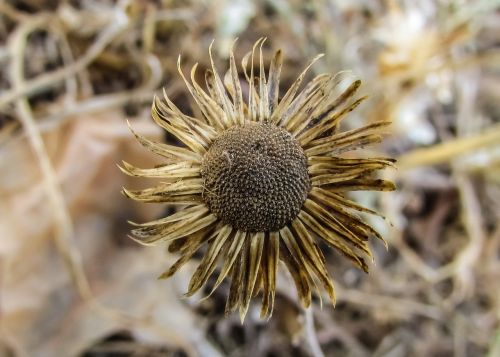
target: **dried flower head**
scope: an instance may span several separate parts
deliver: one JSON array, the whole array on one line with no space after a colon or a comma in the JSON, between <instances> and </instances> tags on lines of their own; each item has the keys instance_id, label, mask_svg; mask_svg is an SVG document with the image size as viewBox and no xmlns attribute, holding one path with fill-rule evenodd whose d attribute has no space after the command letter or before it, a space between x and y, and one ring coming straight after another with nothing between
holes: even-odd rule
<instances>
[{"instance_id":1,"label":"dried flower head","mask_svg":"<svg viewBox=\"0 0 500 357\"><path fill-rule=\"evenodd\" d=\"M339 97L330 95L340 82L339 75L319 74L299 92L300 86L308 69L320 56L315 57L279 101L278 91L282 59L282 51L275 52L267 76L264 70L261 39L255 43L253 49L242 61L243 72L248 83L248 102L244 101L233 52L230 53L229 70L223 82L215 68L210 50L212 69L205 72L207 92L195 81L196 65L191 69L191 82L186 79L178 64L179 71L202 114L202 118L190 117L181 112L164 93L164 102L156 97L151 110L154 121L186 146L182 147L152 142L134 132L141 145L166 158L165 166L149 169L140 169L124 162L122 170L131 176L158 177L163 181L159 186L139 191L123 190L126 196L142 202L159 202L183 207L175 213L152 222L137 224L132 237L143 244L169 243L169 251L180 253L180 258L161 277L170 277L200 249L206 245L206 251L189 284L187 295L191 296L203 286L220 264L220 271L212 292L229 276L231 285L226 307L226 314L239 308L241 320L245 317L252 296L262 293L261 317L271 316L274 304L278 262L283 261L294 280L301 303L307 308L311 302L311 291L321 285L334 303L335 297L333 284L325 265L325 259L318 245L319 239L337 249L358 267L368 272L364 257L372 255L366 241L372 236L383 239L373 228L365 223L355 212L377 213L346 198L344 192L356 190L394 190L393 183L372 177L375 171L393 165L394 160L386 158L346 159L341 154L381 141L378 130L389 122L377 122L355 130L337 132L341 120L365 98L352 99L361 83L355 80ZM259 47L259 74L254 77L254 56Z\"/></svg>"}]
</instances>

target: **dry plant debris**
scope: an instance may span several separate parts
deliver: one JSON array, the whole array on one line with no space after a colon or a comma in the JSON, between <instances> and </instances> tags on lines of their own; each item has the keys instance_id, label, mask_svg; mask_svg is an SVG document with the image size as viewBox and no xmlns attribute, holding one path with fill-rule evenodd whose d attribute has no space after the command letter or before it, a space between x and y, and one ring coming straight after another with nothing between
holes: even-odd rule
<instances>
[{"instance_id":1,"label":"dry plant debris","mask_svg":"<svg viewBox=\"0 0 500 357\"><path fill-rule=\"evenodd\" d=\"M192 1L0 0L0 354L20 356L86 355L252 355L350 355L361 356L498 355L500 350L500 182L498 46L499 20L498 1L483 0L405 1L242 0ZM183 93L184 83L177 77L177 53L189 69L199 59L200 74L212 66L205 51L214 37L216 58L227 58L235 37L239 38L235 58L262 36L269 37L262 49L266 69L272 58L272 49L283 48L282 89L291 85L310 57L324 52L326 57L312 68L312 74L348 70L365 81L363 92L371 96L342 125L347 130L380 121L392 121L389 139L369 151L370 156L396 156L402 167L383 178L395 181L399 190L384 195L356 194L351 197L365 206L381 211L394 226L376 218L365 217L388 240L389 250L378 244L370 245L376 264L370 264L370 277L354 269L333 251L325 250L326 269L335 277L336 307L325 304L321 310L318 298L312 298L310 310L302 311L291 280L285 273L277 279L274 315L270 322L260 321L258 307L251 304L243 327L237 317L222 318L230 285L223 282L211 297L198 304L197 299L180 299L202 256L198 254L169 281L157 281L158 267L175 262L176 256L160 249L142 249L128 241L126 220L149 221L166 215L161 206L137 205L118 194L122 186L137 187L139 181L126 181L114 164L123 158L135 165L157 166L147 151L138 149L126 126L127 118L139 135L176 146L175 138L163 135L149 119L150 99L163 86L181 110L194 117L203 116L191 98ZM208 294L216 281L210 278L202 294Z\"/></svg>"}]
</instances>

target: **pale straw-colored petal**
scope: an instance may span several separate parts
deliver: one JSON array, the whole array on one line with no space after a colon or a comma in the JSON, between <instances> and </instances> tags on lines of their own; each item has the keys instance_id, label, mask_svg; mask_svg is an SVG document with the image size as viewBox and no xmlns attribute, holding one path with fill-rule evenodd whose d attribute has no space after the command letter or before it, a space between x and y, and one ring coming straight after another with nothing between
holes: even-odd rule
<instances>
[{"instance_id":1,"label":"pale straw-colored petal","mask_svg":"<svg viewBox=\"0 0 500 357\"><path fill-rule=\"evenodd\" d=\"M248 257L247 253L250 242L248 238L248 233L242 232L244 236L243 241L243 245L239 251L235 264L232 264L231 284L229 293L225 308L225 314L228 315L236 310L241 303L243 295L245 291L244 278L245 280L245 271L247 268Z\"/></svg>"},{"instance_id":2,"label":"pale straw-colored petal","mask_svg":"<svg viewBox=\"0 0 500 357\"><path fill-rule=\"evenodd\" d=\"M213 73L209 68L205 72L205 81L208 92L213 101L220 107L222 111L222 102L220 102L220 99L217 93L214 74Z\"/></svg>"},{"instance_id":3,"label":"pale straw-colored petal","mask_svg":"<svg viewBox=\"0 0 500 357\"><path fill-rule=\"evenodd\" d=\"M226 115L225 127L229 127L238 123L238 119L234 109L233 103L230 101L223 83L219 75L215 65L212 53L212 49L214 41L213 40L209 47L209 56L211 64L213 76L214 76L215 92L218 98L218 102L222 104L222 107Z\"/></svg>"},{"instance_id":4,"label":"pale straw-colored petal","mask_svg":"<svg viewBox=\"0 0 500 357\"><path fill-rule=\"evenodd\" d=\"M359 267L366 271L369 269L363 259L351 249L348 245L343 242L343 239L333 232L331 230L327 229L321 224L311 215L303 210L299 213L298 217L304 225L308 227L313 232L327 243L338 250L352 261Z\"/></svg>"},{"instance_id":5,"label":"pale straw-colored petal","mask_svg":"<svg viewBox=\"0 0 500 357\"><path fill-rule=\"evenodd\" d=\"M395 191L395 186L393 182L386 180L370 178L360 178L339 183L328 185L328 190L334 192L359 191Z\"/></svg>"},{"instance_id":6,"label":"pale straw-colored petal","mask_svg":"<svg viewBox=\"0 0 500 357\"><path fill-rule=\"evenodd\" d=\"M148 149L152 152L157 154L167 159L168 163L172 163L180 161L186 161L201 162L202 158L199 154L188 149L176 146L160 143L154 142L141 135L134 131L130 124L128 120L127 121L130 130L142 146Z\"/></svg>"},{"instance_id":7,"label":"pale straw-colored petal","mask_svg":"<svg viewBox=\"0 0 500 357\"><path fill-rule=\"evenodd\" d=\"M265 71L263 59L262 47L266 39L265 39L260 43L259 54L259 99L260 97L259 106L259 116L258 121L266 121L270 118L269 103L267 82L265 74Z\"/></svg>"},{"instance_id":8,"label":"pale straw-colored petal","mask_svg":"<svg viewBox=\"0 0 500 357\"><path fill-rule=\"evenodd\" d=\"M252 51L250 51L242 58L241 65L243 69L243 72L247 81L249 94L248 99L245 105L244 109L246 109L245 113L247 119L251 119L251 113L257 113L258 108L256 105L260 100L259 95L255 87L255 77L251 81L247 68L248 62L252 55ZM252 87L250 86L253 82Z\"/></svg>"},{"instance_id":9,"label":"pale straw-colored petal","mask_svg":"<svg viewBox=\"0 0 500 357\"><path fill-rule=\"evenodd\" d=\"M265 255L262 255L261 260L261 264L260 269L258 269L255 285L254 290L253 288L252 298L258 297L256 296L262 291L263 285L263 256Z\"/></svg>"},{"instance_id":10,"label":"pale straw-colored petal","mask_svg":"<svg viewBox=\"0 0 500 357\"><path fill-rule=\"evenodd\" d=\"M315 84L315 87L308 93L304 90L292 103L293 111L285 113L285 119L288 115L285 126L290 133L294 136L298 136L306 127L314 125L313 119L321 112L328 103L327 99L339 80L336 80L334 76L328 75L320 75L311 82Z\"/></svg>"},{"instance_id":11,"label":"pale straw-colored petal","mask_svg":"<svg viewBox=\"0 0 500 357\"><path fill-rule=\"evenodd\" d=\"M149 177L154 178L154 177L171 180L175 179L196 177L200 176L201 165L197 162L184 161L182 162L160 166L155 168L147 169L138 168L124 161L123 160L122 166L118 166L122 172L130 176L143 177Z\"/></svg>"},{"instance_id":12,"label":"pale straw-colored petal","mask_svg":"<svg viewBox=\"0 0 500 357\"><path fill-rule=\"evenodd\" d=\"M315 176L328 174L333 175L345 173L353 173L357 171L362 168L368 173L372 171L379 170L393 165L393 163L377 162L371 162L355 164L350 164L344 163L341 161L337 163L336 162L328 163L321 163L313 164L308 167L308 172L311 177Z\"/></svg>"},{"instance_id":13,"label":"pale straw-colored petal","mask_svg":"<svg viewBox=\"0 0 500 357\"><path fill-rule=\"evenodd\" d=\"M130 191L124 188L122 191L125 196L133 199L139 201L147 203L160 203L172 205L196 205L203 202L199 193L193 194L186 194L164 195L157 195L150 197L137 197L133 191Z\"/></svg>"},{"instance_id":14,"label":"pale straw-colored petal","mask_svg":"<svg viewBox=\"0 0 500 357\"><path fill-rule=\"evenodd\" d=\"M142 224L132 230L133 235L144 244L151 244L166 237L169 233L175 232L185 226L189 226L193 224L197 221L210 214L207 208L202 206L202 207L195 210L191 209L183 213L179 212L170 216L157 221L155 224ZM172 217L171 221L167 220Z\"/></svg>"},{"instance_id":15,"label":"pale straw-colored petal","mask_svg":"<svg viewBox=\"0 0 500 357\"><path fill-rule=\"evenodd\" d=\"M310 198L308 198L304 203L303 209L317 219L322 226L334 233L338 237L350 243L362 251L371 258L374 258L366 242L370 236L363 234L358 236L349 229L353 226L352 222L346 221L341 222L340 220L329 212L323 207ZM311 197L315 197L312 194ZM345 223L349 224L349 227Z\"/></svg>"},{"instance_id":16,"label":"pale straw-colored petal","mask_svg":"<svg viewBox=\"0 0 500 357\"><path fill-rule=\"evenodd\" d=\"M304 225L299 219L295 219L292 223L292 226L297 236L294 240L296 244L295 249L302 254L309 263L310 268L314 271L321 282L324 288L327 293L332 304L335 305L336 300L333 282L325 266L325 259L320 249Z\"/></svg>"},{"instance_id":17,"label":"pale straw-colored petal","mask_svg":"<svg viewBox=\"0 0 500 357\"><path fill-rule=\"evenodd\" d=\"M179 128L171 124L164 118L162 118L160 113L157 108L157 98L155 97L152 108L152 116L154 121L160 126L173 135L187 146L193 151L199 154L203 155L207 150L208 143L203 141L184 129Z\"/></svg>"},{"instance_id":18,"label":"pale straw-colored petal","mask_svg":"<svg viewBox=\"0 0 500 357\"><path fill-rule=\"evenodd\" d=\"M255 43L250 54L245 56L242 61L242 65L246 78L248 82L249 91L248 104L248 118L253 121L258 121L259 111L259 107L260 99L255 87L254 67L254 63L255 49L259 46L261 42L265 41L265 38L261 38L255 42ZM250 56L250 74L247 73L247 63Z\"/></svg>"},{"instance_id":19,"label":"pale straw-colored petal","mask_svg":"<svg viewBox=\"0 0 500 357\"><path fill-rule=\"evenodd\" d=\"M309 168L309 172L311 179L311 184L318 187L333 184L340 183L363 177L367 177L367 175L376 169L382 167L384 167L379 165L378 168L373 168L367 165L364 166L347 168L344 170L329 170L327 169L314 171L314 169ZM319 173L316 171L325 171L328 173Z\"/></svg>"},{"instance_id":20,"label":"pale straw-colored petal","mask_svg":"<svg viewBox=\"0 0 500 357\"><path fill-rule=\"evenodd\" d=\"M362 97L356 100L341 111L337 111L357 92L362 82L358 80L354 82L338 97L326 108L320 113L310 120L316 124L307 130L298 135L297 138L302 146L315 139L325 132L336 127L345 116L347 114L356 108L367 97Z\"/></svg>"},{"instance_id":21,"label":"pale straw-colored petal","mask_svg":"<svg viewBox=\"0 0 500 357\"><path fill-rule=\"evenodd\" d=\"M210 98L197 83L194 77L198 64L196 62L191 71L192 85L186 78L181 68L181 56L179 55L177 63L177 68L179 73L190 93L200 109L207 121L211 125L211 129L217 132L223 131L224 127L222 124L225 114L217 103ZM164 89L164 96L166 101L175 114L182 118L187 118L168 98Z\"/></svg>"},{"instance_id":22,"label":"pale straw-colored petal","mask_svg":"<svg viewBox=\"0 0 500 357\"><path fill-rule=\"evenodd\" d=\"M313 108L307 105L311 100L321 94L323 88L334 78L328 74L320 74L312 79L311 81L306 84L304 89L300 91L283 113L280 118L279 122L277 124L286 129L289 130L294 126L299 119L300 115L298 115L303 109L308 108L312 112Z\"/></svg>"},{"instance_id":23,"label":"pale straw-colored petal","mask_svg":"<svg viewBox=\"0 0 500 357\"><path fill-rule=\"evenodd\" d=\"M271 116L271 122L278 124L280 121L282 116L288 108L290 104L293 100L307 72L312 65L319 59L324 55L320 54L313 59L306 67L296 80L288 90L284 96Z\"/></svg>"},{"instance_id":24,"label":"pale straw-colored petal","mask_svg":"<svg viewBox=\"0 0 500 357\"><path fill-rule=\"evenodd\" d=\"M187 236L196 232L215 223L218 219L214 214L207 214L207 216L195 218L188 220L178 221L163 227L145 227L132 230L133 236L131 238L144 245L150 245L159 242L169 242Z\"/></svg>"},{"instance_id":25,"label":"pale straw-colored petal","mask_svg":"<svg viewBox=\"0 0 500 357\"><path fill-rule=\"evenodd\" d=\"M158 111L162 118L166 120L171 124L183 129L189 129L191 122L204 128L209 128L213 130L211 134L216 135L216 131L209 126L206 121L193 117L187 115L182 112L173 102L169 97L164 87L162 90L163 94L163 101L157 100Z\"/></svg>"},{"instance_id":26,"label":"pale straw-colored petal","mask_svg":"<svg viewBox=\"0 0 500 357\"><path fill-rule=\"evenodd\" d=\"M340 123L346 116L349 113L358 107L367 97L361 97L350 104L345 108L338 112L335 112L327 117L326 119L319 124L307 129L301 133L296 137L299 143L302 147L306 147L307 144L313 140L316 139L322 138L324 134L336 129ZM368 141L368 144L360 144L359 148L360 147L373 143ZM314 117L313 120L317 120ZM372 142L377 142L376 140Z\"/></svg>"},{"instance_id":27,"label":"pale straw-colored petal","mask_svg":"<svg viewBox=\"0 0 500 357\"><path fill-rule=\"evenodd\" d=\"M378 121L359 128L354 129L342 132L336 133L327 137L316 139L309 142L304 146L305 149L326 143L330 141L342 142L345 140L350 140L354 141L359 139L367 135L372 134L386 134L382 129L390 125L392 123L389 121Z\"/></svg>"},{"instance_id":28,"label":"pale straw-colored petal","mask_svg":"<svg viewBox=\"0 0 500 357\"><path fill-rule=\"evenodd\" d=\"M248 265L246 270L245 287L245 291L243 294L243 298L241 302L240 309L240 317L242 324L248 310L249 304L254 291L255 285L257 278L258 272L261 268L261 258L263 250L265 236L263 232L260 232L253 234L249 237L250 241L248 255Z\"/></svg>"},{"instance_id":29,"label":"pale straw-colored petal","mask_svg":"<svg viewBox=\"0 0 500 357\"><path fill-rule=\"evenodd\" d=\"M317 276L317 262L312 262L302 253L304 253L299 247L296 240L296 236L292 232L288 226L284 226L280 231L281 238L288 251L294 260L301 268L307 276L309 281L314 285L315 290L320 298L320 305L322 306L321 292L316 282L315 276Z\"/></svg>"},{"instance_id":30,"label":"pale straw-colored petal","mask_svg":"<svg viewBox=\"0 0 500 357\"><path fill-rule=\"evenodd\" d=\"M384 215L379 212L374 210L358 204L355 202L346 198L339 194L325 190L321 188L317 188L317 191L326 196L329 202L333 205L340 207L345 207L357 211L378 216L384 219L387 219Z\"/></svg>"},{"instance_id":31,"label":"pale straw-colored petal","mask_svg":"<svg viewBox=\"0 0 500 357\"><path fill-rule=\"evenodd\" d=\"M347 170L361 166L375 167L380 168L390 167L395 168L394 164L397 160L390 158L381 158L351 159L335 156L308 156L308 163L309 169L312 169L316 173L333 172ZM325 170L324 172L320 171Z\"/></svg>"},{"instance_id":32,"label":"pale straw-colored petal","mask_svg":"<svg viewBox=\"0 0 500 357\"><path fill-rule=\"evenodd\" d=\"M201 194L203 187L203 178L188 178L190 179L180 180L173 182L163 183L155 187L141 190L131 190L123 189L123 192L128 196L136 200L143 201L147 202L149 198L158 197L163 197L167 198L174 195Z\"/></svg>"},{"instance_id":33,"label":"pale straw-colored petal","mask_svg":"<svg viewBox=\"0 0 500 357\"><path fill-rule=\"evenodd\" d=\"M271 317L274 307L277 274L279 259L279 232L268 232L266 235L266 239L264 249L264 253L262 257L263 294L262 301L262 305L260 313L261 318Z\"/></svg>"},{"instance_id":34,"label":"pale straw-colored petal","mask_svg":"<svg viewBox=\"0 0 500 357\"><path fill-rule=\"evenodd\" d=\"M233 100L235 113L237 117L236 122L241 125L244 123L243 98L242 95L242 91L238 74L234 56L234 47L237 39L235 39L230 50L230 67L229 69L232 87L234 91Z\"/></svg>"},{"instance_id":35,"label":"pale straw-colored petal","mask_svg":"<svg viewBox=\"0 0 500 357\"><path fill-rule=\"evenodd\" d=\"M338 155L345 152L358 149L381 142L382 137L380 129L390 124L390 122L376 122L361 128L355 129L349 131L310 141L307 145L303 146L308 155L318 155L327 153L333 155Z\"/></svg>"},{"instance_id":36,"label":"pale straw-colored petal","mask_svg":"<svg viewBox=\"0 0 500 357\"><path fill-rule=\"evenodd\" d=\"M329 138L321 144L318 142L316 146L311 146L305 150L306 155L310 156L323 155L339 155L346 152L364 148L370 145L376 144L382 142L382 136L377 134L368 134L353 138L347 137L347 138L335 140L336 139Z\"/></svg>"},{"instance_id":37,"label":"pale straw-colored petal","mask_svg":"<svg viewBox=\"0 0 500 357\"><path fill-rule=\"evenodd\" d=\"M286 247L282 244L280 244L280 258L284 263L288 270L295 284L301 304L306 308L310 306L311 302L311 278L307 272L303 268L300 263L295 260ZM283 239L283 228L280 232L280 238Z\"/></svg>"},{"instance_id":38,"label":"pale straw-colored petal","mask_svg":"<svg viewBox=\"0 0 500 357\"><path fill-rule=\"evenodd\" d=\"M191 71L191 79L195 93L198 94L194 98L203 114L206 118L209 124L210 124L209 128L216 131L217 133L221 133L225 128L224 123L227 122L226 114L219 103L214 100L211 96L206 93L196 81L195 77L198 64L195 64Z\"/></svg>"},{"instance_id":39,"label":"pale straw-colored petal","mask_svg":"<svg viewBox=\"0 0 500 357\"><path fill-rule=\"evenodd\" d=\"M193 257L193 256L208 240L212 236L209 231L201 230L196 233L185 239L182 250L181 255L176 261L170 268L160 275L157 279L166 279L172 276ZM182 241L182 239L174 241L171 244ZM169 251L171 251L170 246L169 247Z\"/></svg>"},{"instance_id":40,"label":"pale straw-colored petal","mask_svg":"<svg viewBox=\"0 0 500 357\"><path fill-rule=\"evenodd\" d=\"M209 212L209 210L205 204L199 204L194 206L185 208L167 216L156 220L150 221L143 223L137 223L129 221L127 222L137 227L150 227L163 225L179 221L188 220L194 217L198 217L203 215Z\"/></svg>"},{"instance_id":41,"label":"pale straw-colored petal","mask_svg":"<svg viewBox=\"0 0 500 357\"><path fill-rule=\"evenodd\" d=\"M216 282L214 286L208 296L212 294L223 281L227 276L231 269L234 263L241 252L242 247L246 238L246 233L241 231L236 231L234 235L231 240L231 243L226 254L223 266L220 272Z\"/></svg>"},{"instance_id":42,"label":"pale straw-colored petal","mask_svg":"<svg viewBox=\"0 0 500 357\"><path fill-rule=\"evenodd\" d=\"M233 81L231 75L231 69L229 68L225 73L223 77L223 82L226 89L229 94L230 97L234 104L235 101L236 91L233 85Z\"/></svg>"},{"instance_id":43,"label":"pale straw-colored petal","mask_svg":"<svg viewBox=\"0 0 500 357\"><path fill-rule=\"evenodd\" d=\"M176 107L174 103L170 100L165 90L163 92L165 102L158 100L156 102L160 118L177 128L186 132L201 142L205 148L219 135L213 127L202 120L192 117L186 115Z\"/></svg>"},{"instance_id":44,"label":"pale straw-colored petal","mask_svg":"<svg viewBox=\"0 0 500 357\"><path fill-rule=\"evenodd\" d=\"M190 280L186 296L191 296L199 290L205 284L216 268L218 260L224 253L223 247L228 239L231 235L232 229L229 225L225 225L214 235L214 239L209 244L208 250L204 255L202 260Z\"/></svg>"},{"instance_id":45,"label":"pale straw-colored petal","mask_svg":"<svg viewBox=\"0 0 500 357\"><path fill-rule=\"evenodd\" d=\"M273 111L274 112L278 105L279 91L279 85L281 70L283 62L282 50L280 48L275 54L271 62L268 76L268 80L267 84L268 88L268 93L269 111L272 116Z\"/></svg>"},{"instance_id":46,"label":"pale straw-colored petal","mask_svg":"<svg viewBox=\"0 0 500 357\"><path fill-rule=\"evenodd\" d=\"M350 230L359 236L366 240L371 236L374 236L383 242L387 248L387 243L383 238L376 230L366 223L360 218L344 209L345 207L354 208L360 211L377 215L383 218L386 218L384 216L372 210L355 204L347 200L336 194L320 188L313 188L309 194L315 199L315 201L322 204L330 210L328 211L334 211L333 213L337 219L342 221L345 225L349 226Z\"/></svg>"}]
</instances>

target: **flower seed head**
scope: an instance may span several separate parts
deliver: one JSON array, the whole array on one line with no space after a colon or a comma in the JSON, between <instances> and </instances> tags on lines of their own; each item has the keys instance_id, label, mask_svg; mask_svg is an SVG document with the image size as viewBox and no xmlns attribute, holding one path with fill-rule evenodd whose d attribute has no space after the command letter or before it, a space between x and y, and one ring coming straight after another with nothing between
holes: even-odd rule
<instances>
[{"instance_id":1,"label":"flower seed head","mask_svg":"<svg viewBox=\"0 0 500 357\"><path fill-rule=\"evenodd\" d=\"M312 302L312 292L322 287L333 304L335 300L334 288L319 241L339 251L356 266L367 272L369 267L365 260L373 258L368 242L371 237L384 238L357 213L379 214L373 210L351 201L345 193L352 190L387 191L394 189L394 183L375 177L376 171L395 165L392 158L357 158L351 152L382 140L379 130L389 126L389 122L374 122L360 128L342 132L340 122L366 98L355 98L362 81L356 80L336 96L342 74L319 74L306 84L302 85L307 70L321 55L314 58L281 98L279 94L280 75L283 62L282 52L278 50L272 58L266 75L262 47L264 40L260 38L242 62L249 97L246 101L233 50L230 54L228 75L223 80L215 67L210 48L211 69L205 72L206 91L196 80L197 65L192 67L190 81L184 73L178 60L178 70L201 113L199 117L186 116L164 92L163 100L156 97L152 106L152 116L155 122L178 140L180 145L156 143L134 132L140 143L164 159L164 164L153 168L140 168L124 162L121 170L132 176L160 178L160 185L140 190L122 190L126 196L141 202L162 203L180 208L174 213L151 222L136 224L132 232L134 240L146 245L162 243L169 245L169 252L179 253L180 257L161 277L170 278L198 252L203 252L203 256L188 285L186 295L191 296L202 289L216 272L218 276L212 288L212 293L226 278L231 280L225 311L228 314L238 309L243 322L252 298L260 294L262 298L261 317L270 317L274 308L279 262L283 263L293 279L301 304L307 308ZM255 57L259 64L258 71L254 67Z\"/></svg>"},{"instance_id":2,"label":"flower seed head","mask_svg":"<svg viewBox=\"0 0 500 357\"><path fill-rule=\"evenodd\" d=\"M253 232L266 231L277 231L293 220L300 211L309 191L310 182L307 170L307 159L302 149L295 139L285 130L267 122L248 122L242 126L236 126L227 130L214 141L204 157L201 174L204 180L203 197L210 210L218 216L223 222L243 231Z\"/></svg>"}]
</instances>

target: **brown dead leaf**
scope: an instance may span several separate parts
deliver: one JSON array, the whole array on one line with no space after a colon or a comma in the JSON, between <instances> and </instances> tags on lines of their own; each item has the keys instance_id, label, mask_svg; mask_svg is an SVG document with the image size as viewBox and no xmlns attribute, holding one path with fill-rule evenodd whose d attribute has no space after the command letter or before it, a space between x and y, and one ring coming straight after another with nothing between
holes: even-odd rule
<instances>
[{"instance_id":1,"label":"brown dead leaf","mask_svg":"<svg viewBox=\"0 0 500 357\"><path fill-rule=\"evenodd\" d=\"M128 243L126 235L128 231L127 218L139 221L153 219L164 207L149 205L137 205L120 195L120 187L137 185L119 171L116 165L122 158L148 166L159 163L154 155L137 145L120 111L113 111L97 115L74 118L69 124L45 136L44 139L74 225L75 238L95 299L115 312L108 313L81 299L65 266L64 260L54 243L54 217L46 196L38 165L25 138L12 140L0 150L0 261L2 269L0 293L4 335L10 348L20 355L52 356L56 354L66 356L78 354L93 343L116 331L126 329L176 348L188 348L194 337L189 333L195 324L191 311L185 308L171 282L157 282L158 268L166 265L163 249L144 249ZM148 120L137 120L131 122L136 131L155 140L161 140L161 132ZM124 319L117 311L125 313L128 317ZM131 322L127 327L123 321ZM193 346L204 345L197 342ZM144 319L151 321L143 324Z\"/></svg>"}]
</instances>

